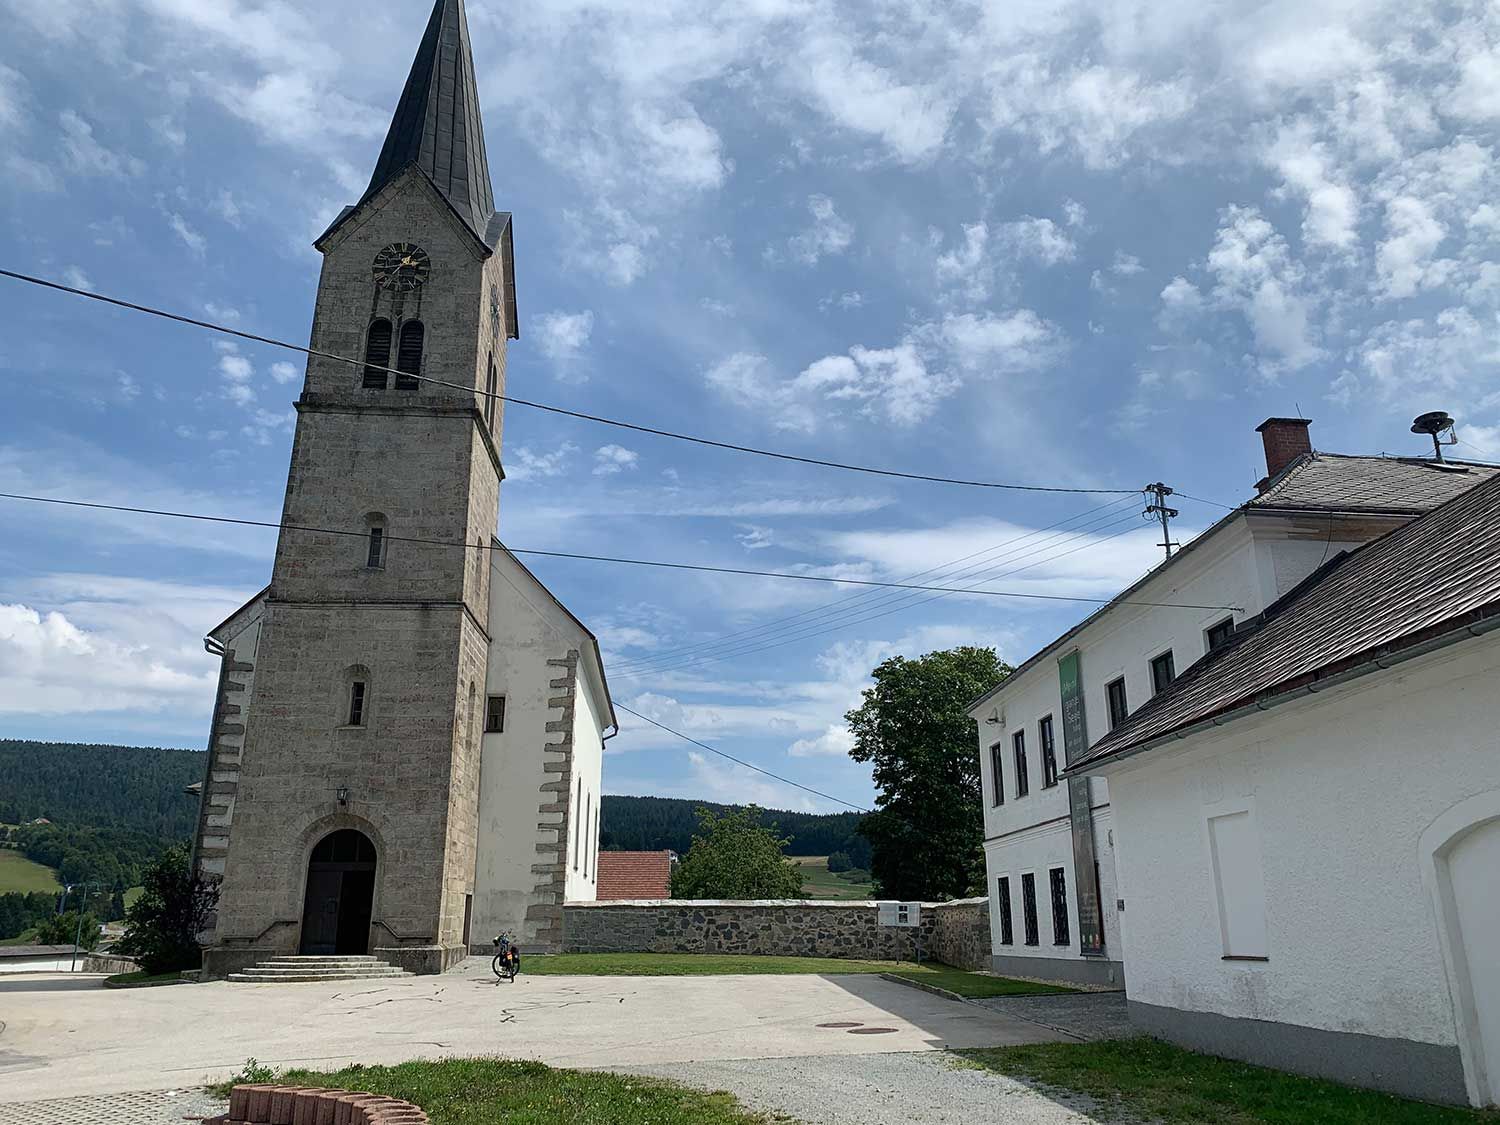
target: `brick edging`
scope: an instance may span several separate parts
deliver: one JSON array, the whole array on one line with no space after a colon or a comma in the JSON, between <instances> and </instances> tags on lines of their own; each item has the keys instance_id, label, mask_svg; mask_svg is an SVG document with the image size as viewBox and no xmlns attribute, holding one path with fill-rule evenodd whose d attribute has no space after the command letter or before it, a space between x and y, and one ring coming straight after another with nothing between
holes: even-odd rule
<instances>
[{"instance_id":1,"label":"brick edging","mask_svg":"<svg viewBox=\"0 0 1500 1125\"><path fill-rule=\"evenodd\" d=\"M892 973L883 972L878 974L880 978L930 993L949 1000L967 1004L969 999L961 995L942 988Z\"/></svg>"},{"instance_id":2,"label":"brick edging","mask_svg":"<svg viewBox=\"0 0 1500 1125\"><path fill-rule=\"evenodd\" d=\"M287 1086L275 1084L246 1084L233 1087L228 1111L220 1116L206 1119L203 1125L428 1125L428 1117L419 1107L399 1099L339 1089Z\"/></svg>"}]
</instances>

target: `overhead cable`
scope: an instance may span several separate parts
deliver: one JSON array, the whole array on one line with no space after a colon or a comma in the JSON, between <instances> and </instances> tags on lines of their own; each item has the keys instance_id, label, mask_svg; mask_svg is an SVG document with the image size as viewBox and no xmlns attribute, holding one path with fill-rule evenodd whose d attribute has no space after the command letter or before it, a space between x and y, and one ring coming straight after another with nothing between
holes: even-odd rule
<instances>
[{"instance_id":1,"label":"overhead cable","mask_svg":"<svg viewBox=\"0 0 1500 1125\"><path fill-rule=\"evenodd\" d=\"M771 578L798 581L938 592L957 592L949 587L736 568L539 549L510 547L499 543L485 544L407 536L387 535L383 537L385 543L402 542L456 549L502 550L518 555L571 559L634 566ZM0 493L0 499L191 520L296 532L367 538L368 530L341 529L182 512L59 498L7 493ZM1107 604L1114 599L993 590L970 590L965 592L987 596L1046 601ZM1221 610L1239 610L1230 606L1126 601L1118 603L1165 608Z\"/></svg>"},{"instance_id":2,"label":"overhead cable","mask_svg":"<svg viewBox=\"0 0 1500 1125\"><path fill-rule=\"evenodd\" d=\"M118 307L258 343L340 363L363 370L378 371L566 417L695 444L784 461L884 477L979 488L1048 493L1123 495L1137 493L1139 489L1105 489L1006 483L955 478L851 464L752 447L658 428L550 405L473 387L300 345L87 290L0 267L0 276Z\"/></svg>"}]
</instances>

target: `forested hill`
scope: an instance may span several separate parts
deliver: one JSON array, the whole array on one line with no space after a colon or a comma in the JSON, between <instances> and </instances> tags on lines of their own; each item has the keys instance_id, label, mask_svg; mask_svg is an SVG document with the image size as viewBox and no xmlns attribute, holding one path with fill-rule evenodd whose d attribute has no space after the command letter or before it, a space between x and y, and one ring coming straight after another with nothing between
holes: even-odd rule
<instances>
[{"instance_id":1,"label":"forested hill","mask_svg":"<svg viewBox=\"0 0 1500 1125\"><path fill-rule=\"evenodd\" d=\"M601 802L600 847L609 850L651 850L668 849L686 854L698 822L695 810L704 806L721 813L727 806L708 802L670 798L604 795ZM813 814L781 810L765 810L763 823L775 822L782 837L791 837L786 853L793 855L827 855L839 850L867 857L869 844L856 834L861 813Z\"/></svg>"},{"instance_id":2,"label":"forested hill","mask_svg":"<svg viewBox=\"0 0 1500 1125\"><path fill-rule=\"evenodd\" d=\"M163 838L184 839L192 835L198 800L184 793L185 786L203 779L206 755L200 751L123 746L0 740L0 823L19 824L42 816L60 826L123 829ZM720 813L728 806L686 799L604 795L599 846L606 849L641 850L669 849L686 854L698 823L695 810L705 805ZM782 836L790 838L789 855L824 855L843 850L856 859L867 854L868 844L855 833L861 813L815 814L767 809L764 821L776 823Z\"/></svg>"},{"instance_id":3,"label":"forested hill","mask_svg":"<svg viewBox=\"0 0 1500 1125\"><path fill-rule=\"evenodd\" d=\"M203 780L206 763L204 752L175 749L22 741L0 739L0 823L20 824L42 817L62 826L127 829L157 837L187 839L194 830L198 799L183 792L186 786Z\"/></svg>"}]
</instances>

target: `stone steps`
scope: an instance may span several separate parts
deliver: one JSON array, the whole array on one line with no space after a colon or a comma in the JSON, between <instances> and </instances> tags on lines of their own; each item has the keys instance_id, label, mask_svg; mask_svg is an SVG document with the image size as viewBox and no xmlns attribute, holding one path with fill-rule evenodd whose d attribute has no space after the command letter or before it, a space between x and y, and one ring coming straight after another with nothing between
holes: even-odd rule
<instances>
[{"instance_id":1,"label":"stone steps","mask_svg":"<svg viewBox=\"0 0 1500 1125\"><path fill-rule=\"evenodd\" d=\"M236 983L280 983L405 978L412 974L369 955L290 955L270 959L227 976L227 980Z\"/></svg>"}]
</instances>

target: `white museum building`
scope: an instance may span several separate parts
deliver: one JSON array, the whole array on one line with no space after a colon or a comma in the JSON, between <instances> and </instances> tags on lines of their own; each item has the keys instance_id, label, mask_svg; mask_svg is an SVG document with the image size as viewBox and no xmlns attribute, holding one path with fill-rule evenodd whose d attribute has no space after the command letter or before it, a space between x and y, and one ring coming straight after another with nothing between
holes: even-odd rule
<instances>
[{"instance_id":1,"label":"white museum building","mask_svg":"<svg viewBox=\"0 0 1500 1125\"><path fill-rule=\"evenodd\" d=\"M996 972L1067 981L1118 983L1135 969L1124 961L1123 925L1143 907L1116 876L1123 827L1117 817L1109 778L1065 773L1068 766L1209 652L1230 642L1241 625L1257 617L1340 551L1370 542L1494 476L1495 467L1452 463L1436 468L1430 458L1340 455L1313 451L1307 418L1271 418L1259 427L1268 472L1253 499L1235 509L1111 601L1021 664L1007 679L968 707L977 724L984 809L984 848L991 913L992 966Z\"/></svg>"},{"instance_id":2,"label":"white museum building","mask_svg":"<svg viewBox=\"0 0 1500 1125\"><path fill-rule=\"evenodd\" d=\"M1118 894L1128 905L1121 926L1131 1020L1141 1029L1204 1051L1432 1100L1490 1106L1500 1100L1500 694L1500 483L1494 477L1367 546L1330 559L1097 743L1064 773L1108 785L1115 832Z\"/></svg>"}]
</instances>

